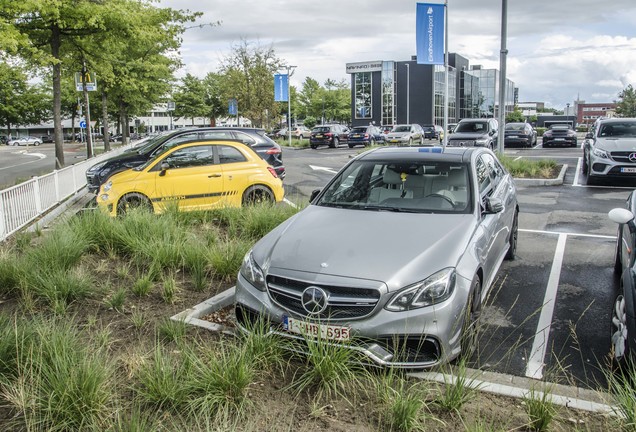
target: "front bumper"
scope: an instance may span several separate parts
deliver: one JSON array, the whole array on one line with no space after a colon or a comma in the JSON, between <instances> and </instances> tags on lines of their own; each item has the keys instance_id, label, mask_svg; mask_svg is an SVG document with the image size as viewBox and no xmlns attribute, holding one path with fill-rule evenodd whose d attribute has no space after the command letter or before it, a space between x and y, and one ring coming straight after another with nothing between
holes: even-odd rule
<instances>
[{"instance_id":1,"label":"front bumper","mask_svg":"<svg viewBox=\"0 0 636 432\"><path fill-rule=\"evenodd\" d=\"M345 346L362 354L364 359L375 365L402 368L426 368L450 361L460 353L460 337L464 307L471 283L458 275L455 289L450 298L438 305L402 312L394 312L384 309L385 304L395 293L383 292L372 313L361 318L354 318L346 320L320 320L320 324L326 324L349 327L352 340L346 343L328 342ZM309 322L317 322L292 310L286 309L274 302L269 293L260 291L250 284L240 273L236 285L236 300L235 309L239 326L248 332L252 323L264 321L268 323L270 333L280 335L293 340L302 342L305 336L285 331L283 322L285 316Z\"/></svg>"}]
</instances>

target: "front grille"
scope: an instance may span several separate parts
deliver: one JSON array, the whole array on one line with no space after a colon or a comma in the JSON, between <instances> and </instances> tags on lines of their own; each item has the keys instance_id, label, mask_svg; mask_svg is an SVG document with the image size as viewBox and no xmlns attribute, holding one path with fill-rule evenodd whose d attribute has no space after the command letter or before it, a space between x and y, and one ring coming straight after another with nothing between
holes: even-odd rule
<instances>
[{"instance_id":1,"label":"front grille","mask_svg":"<svg viewBox=\"0 0 636 432\"><path fill-rule=\"evenodd\" d=\"M610 153L611 158L616 162L624 164L636 164L636 162L631 162L629 159L629 155L632 154L636 154L636 152L632 151L616 151Z\"/></svg>"},{"instance_id":2,"label":"front grille","mask_svg":"<svg viewBox=\"0 0 636 432\"><path fill-rule=\"evenodd\" d=\"M475 140L454 140L450 139L448 143L449 146L466 147L470 147L475 146Z\"/></svg>"},{"instance_id":3,"label":"front grille","mask_svg":"<svg viewBox=\"0 0 636 432\"><path fill-rule=\"evenodd\" d=\"M87 173L86 176L87 183L88 187L99 188L100 184L99 177L97 174L91 174Z\"/></svg>"},{"instance_id":4,"label":"front grille","mask_svg":"<svg viewBox=\"0 0 636 432\"><path fill-rule=\"evenodd\" d=\"M344 320L364 317L372 313L380 298L380 292L375 289L363 288L348 286L321 285L277 276L269 275L267 279L268 292L272 300L284 308L298 315L314 319ZM315 314L309 314L303 306L301 301L303 292L310 286L319 287L327 293L327 307L323 312Z\"/></svg>"}]
</instances>

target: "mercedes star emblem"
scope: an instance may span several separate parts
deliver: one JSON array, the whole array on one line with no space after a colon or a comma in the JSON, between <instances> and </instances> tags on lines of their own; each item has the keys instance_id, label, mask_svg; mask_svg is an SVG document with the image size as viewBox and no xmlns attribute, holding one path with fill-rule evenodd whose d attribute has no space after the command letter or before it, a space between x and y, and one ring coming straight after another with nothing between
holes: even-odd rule
<instances>
[{"instance_id":1,"label":"mercedes star emblem","mask_svg":"<svg viewBox=\"0 0 636 432\"><path fill-rule=\"evenodd\" d=\"M636 153L630 153L628 157L629 161L633 163L636 162Z\"/></svg>"},{"instance_id":2,"label":"mercedes star emblem","mask_svg":"<svg viewBox=\"0 0 636 432\"><path fill-rule=\"evenodd\" d=\"M309 286L304 290L302 294L301 301L303 307L308 313L313 314L318 314L324 311L327 307L327 293L323 289L313 286Z\"/></svg>"}]
</instances>

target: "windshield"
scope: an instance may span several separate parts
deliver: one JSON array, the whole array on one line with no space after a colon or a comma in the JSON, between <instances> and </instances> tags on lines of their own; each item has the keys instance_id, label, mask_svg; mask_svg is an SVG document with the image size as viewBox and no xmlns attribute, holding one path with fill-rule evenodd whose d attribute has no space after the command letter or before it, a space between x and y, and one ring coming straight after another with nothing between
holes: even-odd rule
<instances>
[{"instance_id":1,"label":"windshield","mask_svg":"<svg viewBox=\"0 0 636 432\"><path fill-rule=\"evenodd\" d=\"M618 123L605 124L601 125L598 136L603 137L623 137L636 138L636 122L622 122Z\"/></svg>"},{"instance_id":2,"label":"windshield","mask_svg":"<svg viewBox=\"0 0 636 432\"><path fill-rule=\"evenodd\" d=\"M409 125L398 125L393 128L392 132L410 132L411 128L411 126Z\"/></svg>"},{"instance_id":3,"label":"windshield","mask_svg":"<svg viewBox=\"0 0 636 432\"><path fill-rule=\"evenodd\" d=\"M487 131L487 122L460 122L456 128L454 132L468 132L472 133L477 132L481 132L483 133Z\"/></svg>"},{"instance_id":4,"label":"windshield","mask_svg":"<svg viewBox=\"0 0 636 432\"><path fill-rule=\"evenodd\" d=\"M345 208L368 211L383 211L417 213L469 213L472 208L471 191L467 165L462 163L451 163L443 161L397 162L371 161L354 161L335 177L314 204L321 206Z\"/></svg>"},{"instance_id":5,"label":"windshield","mask_svg":"<svg viewBox=\"0 0 636 432\"><path fill-rule=\"evenodd\" d=\"M158 144L166 139L166 137L170 133L165 133L151 138L147 141L145 141L143 145L134 147L133 150L140 154L144 154L149 152L153 150L156 146Z\"/></svg>"}]
</instances>

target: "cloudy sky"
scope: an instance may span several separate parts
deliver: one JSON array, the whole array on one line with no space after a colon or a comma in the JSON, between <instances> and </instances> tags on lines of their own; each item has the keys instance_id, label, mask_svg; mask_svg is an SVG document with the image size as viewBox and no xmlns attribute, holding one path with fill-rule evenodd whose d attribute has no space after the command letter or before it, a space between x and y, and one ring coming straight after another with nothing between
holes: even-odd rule
<instances>
[{"instance_id":1,"label":"cloudy sky","mask_svg":"<svg viewBox=\"0 0 636 432\"><path fill-rule=\"evenodd\" d=\"M415 28L416 0L320 0L160 0L160 6L204 12L198 23L221 22L220 26L188 29L184 34L181 54L184 65L181 74L189 73L202 77L208 72L217 70L221 59L230 54L232 46L243 39L265 47L272 46L279 58L297 67L290 83L300 88L306 76L323 83L327 79L348 79L345 69L345 63L378 60L408 61L416 51ZM549 106L561 109L578 98L587 102L606 102L616 100L619 92L629 84L636 86L636 0L595 1L585 0L508 0L507 76L519 87L519 101L543 101ZM469 59L471 65L481 65L486 68L499 68L502 0L448 0L449 26L449 51L458 53Z\"/></svg>"}]
</instances>

